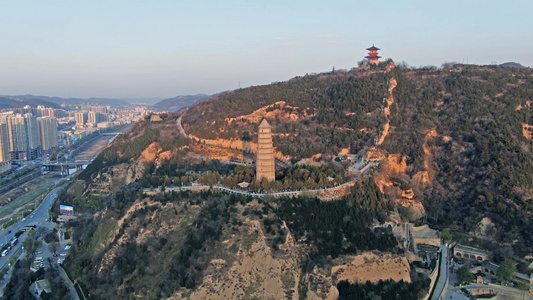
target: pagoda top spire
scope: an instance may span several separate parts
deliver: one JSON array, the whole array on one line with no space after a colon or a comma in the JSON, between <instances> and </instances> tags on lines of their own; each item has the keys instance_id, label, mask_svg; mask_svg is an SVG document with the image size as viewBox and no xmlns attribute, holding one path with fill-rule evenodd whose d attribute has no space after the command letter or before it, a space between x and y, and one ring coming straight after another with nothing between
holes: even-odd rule
<instances>
[{"instance_id":1,"label":"pagoda top spire","mask_svg":"<svg viewBox=\"0 0 533 300\"><path fill-rule=\"evenodd\" d=\"M267 122L268 121L264 118L261 123L260 122L259 128L271 128L271 125Z\"/></svg>"}]
</instances>

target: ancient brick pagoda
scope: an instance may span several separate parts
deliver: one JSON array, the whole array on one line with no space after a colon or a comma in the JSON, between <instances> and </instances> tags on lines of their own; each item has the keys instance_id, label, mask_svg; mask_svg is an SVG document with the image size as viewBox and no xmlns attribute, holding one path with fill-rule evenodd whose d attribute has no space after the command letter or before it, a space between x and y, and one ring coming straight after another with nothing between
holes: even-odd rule
<instances>
[{"instance_id":1,"label":"ancient brick pagoda","mask_svg":"<svg viewBox=\"0 0 533 300\"><path fill-rule=\"evenodd\" d=\"M258 145L256 165L256 178L260 180L265 177L267 180L271 181L275 179L275 166L274 151L272 139L272 134L271 130L272 128L266 120L267 119L263 119L259 126L258 139Z\"/></svg>"},{"instance_id":2,"label":"ancient brick pagoda","mask_svg":"<svg viewBox=\"0 0 533 300\"><path fill-rule=\"evenodd\" d=\"M372 47L365 49L369 51L367 56L364 58L368 59L369 63L374 64L378 64L379 62L379 58L381 58L381 56L378 56L378 50L381 50L373 45Z\"/></svg>"}]
</instances>

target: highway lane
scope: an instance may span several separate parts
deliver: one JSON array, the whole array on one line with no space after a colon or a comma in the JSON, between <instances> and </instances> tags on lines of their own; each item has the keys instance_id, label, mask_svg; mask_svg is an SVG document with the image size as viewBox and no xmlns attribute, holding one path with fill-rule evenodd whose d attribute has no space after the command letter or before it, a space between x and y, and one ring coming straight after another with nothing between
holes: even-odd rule
<instances>
[{"instance_id":1,"label":"highway lane","mask_svg":"<svg viewBox=\"0 0 533 300\"><path fill-rule=\"evenodd\" d=\"M38 227L45 228L46 231L51 230L55 227L55 223L46 221L49 219L48 212L54 200L57 196L58 191L63 187L60 186L55 188L48 194L37 208L25 218L2 230L0 234L0 245L9 242L20 228L27 225L35 225ZM20 255L21 251L19 250L22 244L27 237L27 233L23 233L18 239L18 242L13 249L11 249L5 257L0 257L0 269L4 266L12 255L16 253Z\"/></svg>"},{"instance_id":2,"label":"highway lane","mask_svg":"<svg viewBox=\"0 0 533 300\"><path fill-rule=\"evenodd\" d=\"M27 225L37 225L36 229L43 228L47 231L51 230L55 227L54 223L48 221L49 217L48 212L54 200L56 199L58 191L64 187L60 186L56 186L52 191L48 193L39 206L30 214L26 217L1 231L0 236L0 243L9 242L20 228ZM28 234L26 231L18 238L18 243L11 249L5 257L0 257L0 269L3 269L7 264L11 256L15 254L19 255L18 259L24 258L25 254L22 248L22 244L25 240ZM0 296L3 295L4 289L11 276L11 269L6 275L3 281L0 282ZM41 250L43 253L42 257L50 257L51 255L45 245ZM61 180L57 180L56 184L60 181Z\"/></svg>"}]
</instances>

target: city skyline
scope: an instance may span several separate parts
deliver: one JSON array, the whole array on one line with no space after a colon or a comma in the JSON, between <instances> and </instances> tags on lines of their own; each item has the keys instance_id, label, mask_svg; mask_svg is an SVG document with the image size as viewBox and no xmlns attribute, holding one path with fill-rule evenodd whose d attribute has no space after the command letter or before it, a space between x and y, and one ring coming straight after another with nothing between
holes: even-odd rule
<instances>
[{"instance_id":1,"label":"city skyline","mask_svg":"<svg viewBox=\"0 0 533 300\"><path fill-rule=\"evenodd\" d=\"M286 80L309 73L352 68L367 55L366 49L373 44L382 49L379 55L416 67L430 65L439 67L446 62L481 64L517 62L525 66L533 66L532 47L533 20L527 15L533 6L530 1L513 1L509 3L486 1L428 3L420 1L395 2L391 1L373 2L338 1L331 3L295 1L290 3L278 1L251 3L240 1L215 2L211 1L159 1L155 3L144 3L140 1L114 1L107 3L56 1L50 2L28 1L4 3L0 16L0 63L0 94L9 95L29 94L64 97L168 98L202 93L211 94L228 90Z\"/></svg>"}]
</instances>

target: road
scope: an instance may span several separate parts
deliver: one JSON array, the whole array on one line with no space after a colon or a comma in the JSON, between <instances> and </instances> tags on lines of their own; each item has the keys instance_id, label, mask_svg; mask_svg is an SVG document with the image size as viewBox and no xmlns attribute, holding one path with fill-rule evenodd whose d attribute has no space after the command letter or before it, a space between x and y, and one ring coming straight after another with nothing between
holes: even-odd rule
<instances>
[{"instance_id":1,"label":"road","mask_svg":"<svg viewBox=\"0 0 533 300\"><path fill-rule=\"evenodd\" d=\"M439 279L435 286L435 288L432 299L437 300L442 299L442 296L445 292L446 287L447 289L448 279L448 257L449 253L447 244L442 244L441 247L441 255L440 274Z\"/></svg>"},{"instance_id":2,"label":"road","mask_svg":"<svg viewBox=\"0 0 533 300\"><path fill-rule=\"evenodd\" d=\"M177 118L176 124L178 128L179 132L182 136L183 137L188 138L188 136L184 130L182 126L182 120L183 112L178 119Z\"/></svg>"},{"instance_id":3,"label":"road","mask_svg":"<svg viewBox=\"0 0 533 300\"><path fill-rule=\"evenodd\" d=\"M533 300L533 295L528 295L528 293L520 290L516 288L509 287L493 284L469 284L463 287L469 290L480 288L481 289L491 289L495 291L499 294L503 294L504 299L526 299ZM461 286L458 286L458 280L456 274L449 272L448 273L449 278L448 282L448 286L445 292L440 296L444 299L466 300L470 299L460 291ZM441 298L434 298L432 299L441 299ZM434 296L437 292L436 289ZM501 297L496 299L502 299ZM448 268L449 271L449 265Z\"/></svg>"},{"instance_id":4,"label":"road","mask_svg":"<svg viewBox=\"0 0 533 300\"><path fill-rule=\"evenodd\" d=\"M35 225L39 228L45 228L46 231L52 230L56 225L52 222L47 222L48 218L48 212L58 192L63 187L56 187L46 196L38 207L29 215L25 218L2 230L0 234L0 244L10 241L21 227L28 225ZM15 253L23 257L22 244L27 236L26 232L19 236L19 241L12 250L11 249L5 257L0 257L0 269L2 269L7 263L10 257ZM0 294L3 294L3 290L10 277L10 271L6 276L5 280L0 283Z\"/></svg>"},{"instance_id":5,"label":"road","mask_svg":"<svg viewBox=\"0 0 533 300\"><path fill-rule=\"evenodd\" d=\"M529 295L528 293L515 288L511 288L507 287L494 285L474 284L470 284L463 287L469 290L480 288L478 289L491 289L498 293L498 294L502 294L506 296L505 300L506 299L524 299L529 300L533 299L533 295ZM443 299L469 299L461 292L459 287L453 287L451 285Z\"/></svg>"},{"instance_id":6,"label":"road","mask_svg":"<svg viewBox=\"0 0 533 300\"><path fill-rule=\"evenodd\" d=\"M28 225L35 225L38 227L44 227L53 230L54 226L51 222L47 222L48 218L48 212L50 207L57 195L58 190L62 187L56 187L46 196L38 207L29 215L25 218L2 230L0 234L0 244L8 241L13 238L16 232L22 227ZM19 237L19 244L21 244L25 238L24 234ZM0 266L4 266L3 260L7 257L2 257L0 260Z\"/></svg>"},{"instance_id":7,"label":"road","mask_svg":"<svg viewBox=\"0 0 533 300\"><path fill-rule=\"evenodd\" d=\"M410 225L411 224L407 223L405 225L405 241L406 239L405 246L405 250L406 248L408 252L410 248L410 235L409 233L410 229Z\"/></svg>"}]
</instances>

